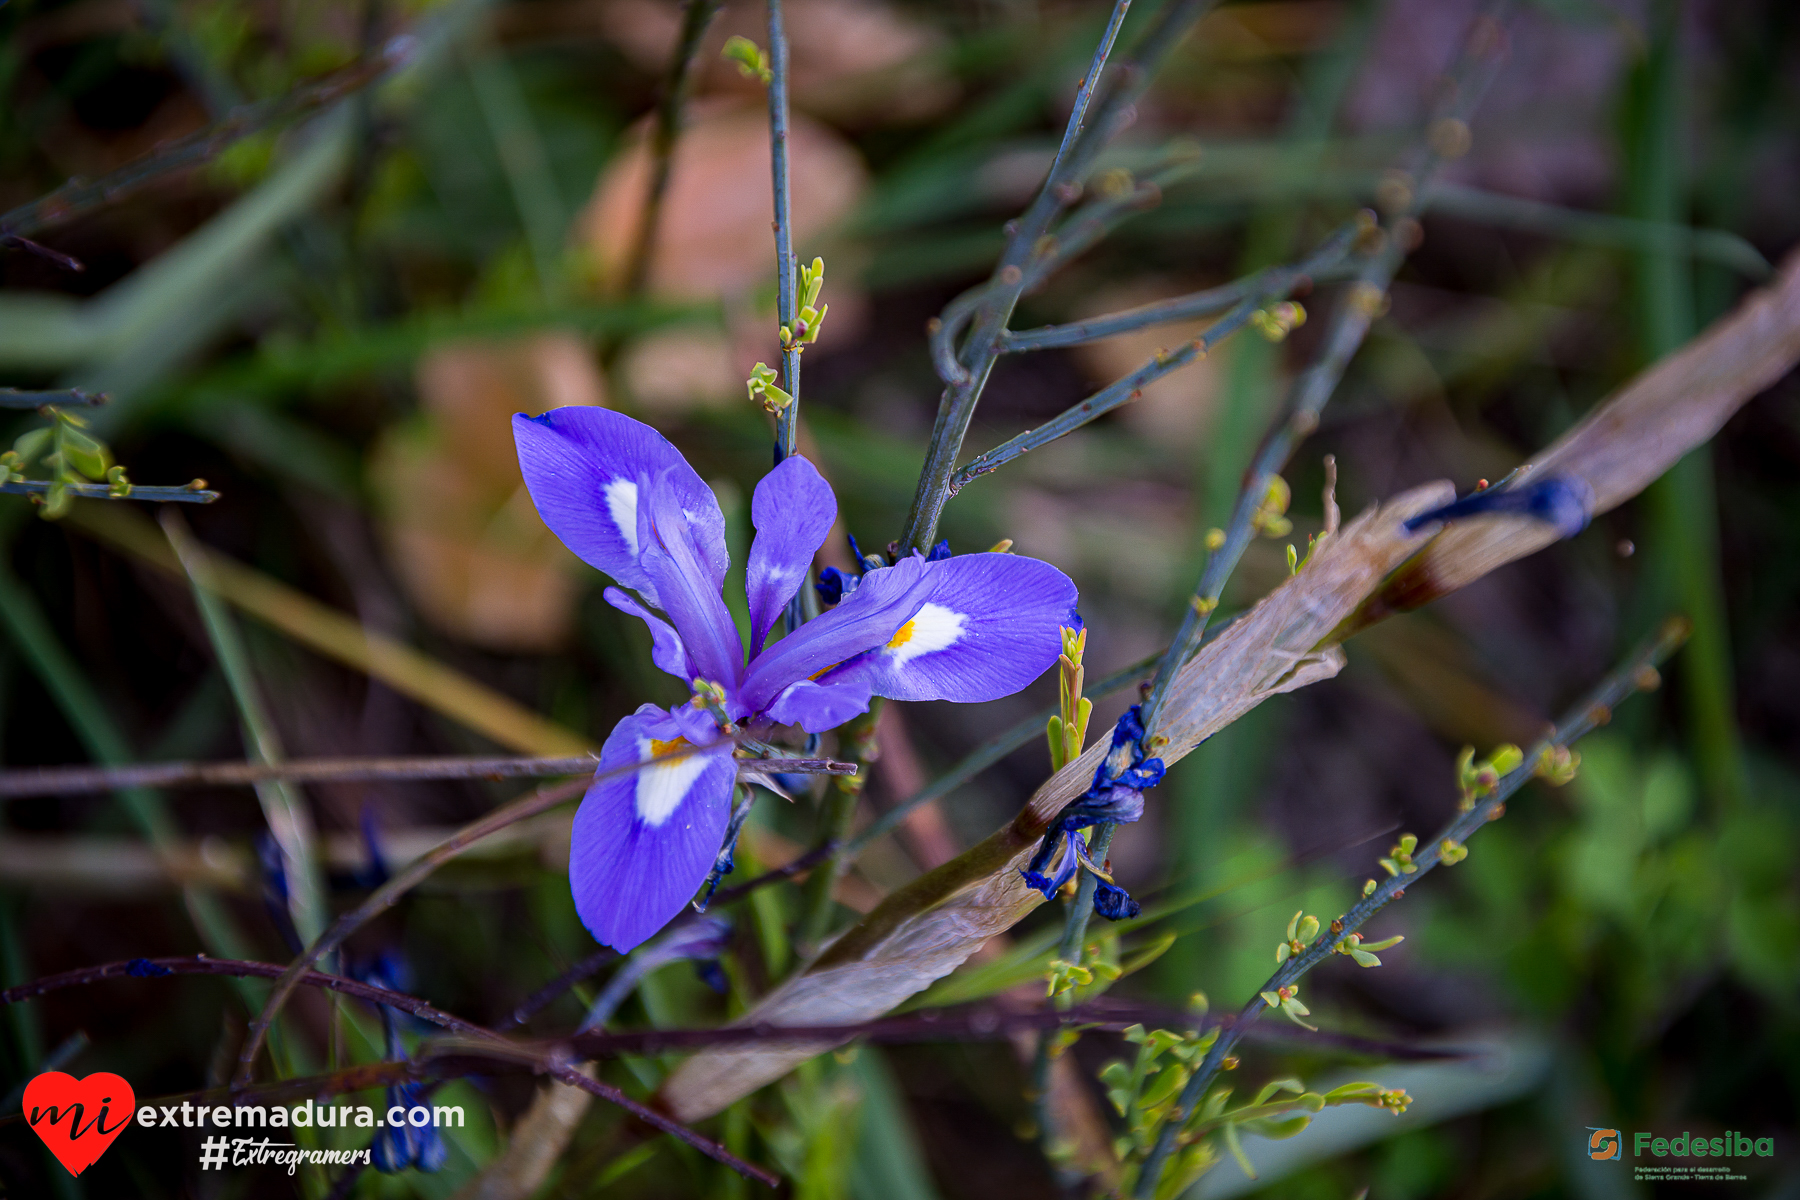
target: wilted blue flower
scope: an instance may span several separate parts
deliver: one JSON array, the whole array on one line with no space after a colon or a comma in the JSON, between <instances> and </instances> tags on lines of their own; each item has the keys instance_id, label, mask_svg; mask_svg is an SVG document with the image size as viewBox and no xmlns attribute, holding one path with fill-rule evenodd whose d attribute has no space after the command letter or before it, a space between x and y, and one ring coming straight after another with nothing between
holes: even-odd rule
<instances>
[{"instance_id":1,"label":"wilted blue flower","mask_svg":"<svg viewBox=\"0 0 1800 1200\"><path fill-rule=\"evenodd\" d=\"M408 1118L414 1109L422 1107L429 1111L424 1090L418 1083L391 1085L386 1092L387 1109L382 1118L384 1123L371 1144L371 1162L380 1172L392 1174L411 1168L428 1173L436 1172L443 1167L447 1158L447 1148L436 1128L430 1124L415 1126L408 1120L390 1121L394 1108L400 1108Z\"/></svg>"},{"instance_id":2,"label":"wilted blue flower","mask_svg":"<svg viewBox=\"0 0 1800 1200\"><path fill-rule=\"evenodd\" d=\"M289 908L290 895L283 854L273 835L265 831L256 836L255 844L261 871L262 897L266 911L279 936L291 954L298 956L305 950Z\"/></svg>"},{"instance_id":3,"label":"wilted blue flower","mask_svg":"<svg viewBox=\"0 0 1800 1200\"><path fill-rule=\"evenodd\" d=\"M1572 537L1584 529L1591 518L1596 501L1592 486L1582 477L1574 475L1551 475L1514 484L1503 483L1473 493L1406 521L1406 530L1411 533L1431 522L1455 520L1490 513L1507 513L1527 516L1555 526L1562 538Z\"/></svg>"},{"instance_id":4,"label":"wilted blue flower","mask_svg":"<svg viewBox=\"0 0 1800 1200\"><path fill-rule=\"evenodd\" d=\"M1096 889L1093 900L1095 912L1106 919L1115 920L1134 918L1141 912L1141 906L1125 890L1096 877Z\"/></svg>"},{"instance_id":5,"label":"wilted blue flower","mask_svg":"<svg viewBox=\"0 0 1800 1200\"><path fill-rule=\"evenodd\" d=\"M981 702L1017 692L1055 662L1077 595L1072 581L1047 563L1011 554L972 554L934 562L916 554L889 566L864 558L865 573L834 609L765 647L791 597L807 580L812 558L837 516L833 491L805 457L789 456L759 482L750 507L757 533L745 571L752 636L748 654L721 594L728 560L722 513L712 493L674 447L652 428L610 410L577 406L513 420L519 460L528 489L544 521L576 554L617 581L605 599L650 627L655 665L693 686L704 681L727 719L755 733L782 723L822 732L867 709L871 696ZM602 749L601 769L637 763L691 744L704 750L593 786L576 816L571 850L571 881L579 916L601 942L627 952L678 914L709 873L728 822L736 764L710 713L687 704L665 711L647 704L618 724Z\"/></svg>"},{"instance_id":6,"label":"wilted blue flower","mask_svg":"<svg viewBox=\"0 0 1800 1200\"><path fill-rule=\"evenodd\" d=\"M1093 905L1099 915L1115 920L1138 915L1141 907L1122 889L1113 884L1103 867L1089 860L1087 842L1079 831L1093 825L1132 823L1140 819L1144 810L1143 790L1159 784L1165 773L1164 763L1158 758L1142 758L1143 729L1138 705L1124 712L1112 731L1110 751L1097 768L1091 789L1065 807L1045 834L1038 850L1022 872L1025 883L1049 899L1084 866L1097 877ZM1064 850L1054 873L1044 874L1060 840Z\"/></svg>"}]
</instances>

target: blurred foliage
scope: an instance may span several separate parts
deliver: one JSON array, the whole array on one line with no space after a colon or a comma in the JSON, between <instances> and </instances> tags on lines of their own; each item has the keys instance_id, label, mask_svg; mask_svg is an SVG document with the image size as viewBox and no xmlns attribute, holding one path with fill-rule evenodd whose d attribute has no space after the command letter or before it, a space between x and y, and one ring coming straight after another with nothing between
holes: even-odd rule
<instances>
[{"instance_id":1,"label":"blurred foliage","mask_svg":"<svg viewBox=\"0 0 1800 1200\"><path fill-rule=\"evenodd\" d=\"M770 434L743 381L778 353L761 80L719 53L731 37L766 43L760 6L729 3L707 33L644 294L621 288L650 166L644 141L680 16L668 0L272 4L246 0L16 0L0 8L0 209L116 169L235 110L402 43L404 66L330 110L260 130L215 159L38 235L87 267L76 275L18 246L0 251L0 384L108 390L89 432L145 481L205 477L225 498L191 519L207 546L415 648L461 678L593 741L641 701L674 699L638 628L599 600L599 580L548 539L519 483L504 418L567 403L611 404L663 428L718 490L738 559ZM1556 1050L1524 1092L1402 1122L1266 1183L1287 1196L1617 1195L1581 1150L1588 1125L1792 1134L1800 1085L1800 525L1800 428L1790 376L1650 494L1554 549L1352 643L1344 677L1264 706L1180 763L1111 851L1145 916L1090 935L1115 994L1182 1012L1197 991L1231 1012L1265 981L1288 914L1343 912L1400 831L1437 828L1458 803L1458 749L1522 743L1666 610L1688 609L1699 625L1667 688L1620 710L1563 789L1536 787L1369 933L1408 938L1373 971L1334 961L1306 982L1307 1020L1329 1031L1452 1044L1480 1029L1548 1040ZM1250 552L1224 603L1241 608L1286 575L1286 545L1320 529L1321 455L1335 454L1345 512L1424 478L1498 478L1642 366L1701 330L1800 235L1800 37L1788 3L1542 1L1514 20L1510 58L1373 336L1290 474L1292 508ZM923 323L990 269L1008 221L1039 184L1106 9L1068 3L792 0L796 249L829 258L831 322L805 359L803 443L836 485L845 530L875 548L899 532L936 405ZM1145 303L1290 258L1387 187L1474 4L1433 0L1243 0L1213 13L1177 54L1104 167L1185 164L1160 199L1021 305L1020 328ZM1317 320L1274 343L1240 338L1111 417L973 484L947 508L943 532L959 552L1009 539L1078 579L1092 679L1163 645L1284 385L1317 348ZM244 756L238 706L187 588L111 551L82 521L31 522L24 497L0 497L0 758L8 766ZM895 1200L1051 1193L1054 1176L1033 1142L1025 1061L1005 1042L865 1047L823 1057L704 1126L710 1136L793 1177L795 1196ZM120 869L138 843L241 857L264 823L246 791L9 801L0 840L0 969L5 982L142 954L288 956L253 879ZM566 811L525 838L456 864L351 943L340 971L399 955L419 996L489 1025L594 948L568 897ZM204 1087L228 1065L262 985L191 979L103 984L5 1010L0 1077L11 1088L77 1030L92 1040L70 1071L118 1070L147 1098ZM499 748L442 707L245 621L241 649L273 726L292 755L484 753ZM198 1194L192 1137L134 1132L76 1182L16 1123L0 1134L0 1179L10 1195L327 1195L329 1180L236 1170ZM512 793L474 783L308 786L333 910L369 889L363 819L408 855ZM757 1187L598 1104L585 1109L536 1195L751 1196ZM739 1014L793 967L801 895L784 885L740 905L722 1000L680 962L650 974L613 1024L709 1025ZM872 847L838 897L864 903L992 831L1050 765L1035 742ZM971 430L976 451L1046 419L1185 335L1179 327L1003 362ZM1029 694L974 710L892 705L862 820L1056 696L1048 677ZM1102 1141L1137 1147L1190 1047L1176 1031L1167 1063L1095 1034L1066 1050ZM450 1197L497 1157L537 1091L530 1077L498 1076L440 1090L472 1115L438 1175L365 1173L351 1195ZM1316 1078L1382 1079L1382 1064L1282 1023L1235 1068L1233 1105L1332 1096ZM922 998L1041 997L1062 920L1056 904ZM293 1073L374 1056L374 1013L304 997L281 1026L279 1060ZM758 806L734 882L790 856L814 836L816 797ZM605 1062L604 1077L642 1095L674 1056ZM531 1028L571 1029L597 988L580 983ZM1800 1180L1789 1157L1744 1163L1758 1195ZM1307 1135L1271 1107L1242 1135ZM0 416L0 446L43 424L28 411ZM1248 1185L1221 1159L1201 1194ZM1096 703L1104 730L1127 698Z\"/></svg>"}]
</instances>

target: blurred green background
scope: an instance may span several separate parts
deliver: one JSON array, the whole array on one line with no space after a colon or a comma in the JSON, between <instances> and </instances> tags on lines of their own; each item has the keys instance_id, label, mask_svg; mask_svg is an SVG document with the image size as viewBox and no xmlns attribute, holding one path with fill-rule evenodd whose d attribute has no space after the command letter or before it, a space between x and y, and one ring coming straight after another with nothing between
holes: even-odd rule
<instances>
[{"instance_id":1,"label":"blurred green background","mask_svg":"<svg viewBox=\"0 0 1800 1200\"><path fill-rule=\"evenodd\" d=\"M228 113L390 48L408 63L377 85L35 236L86 265L78 274L17 246L0 252L0 384L107 390L93 421L140 485L206 480L224 499L183 514L207 546L453 669L563 727L566 753L645 700L679 700L641 635L537 521L512 460L507 415L572 403L616 406L666 431L721 495L737 560L748 547L747 497L768 462L768 422L742 391L751 363L775 358L766 117L760 88L717 55L730 33L764 40L761 5L727 4L705 41L645 289L623 283L648 173L644 136L681 20L668 1L14 0L0 9L0 209L113 170ZM1294 1040L1253 1042L1239 1078L1407 1077L1419 1100L1406 1119L1255 1148L1269 1196L1613 1196L1649 1189L1584 1155L1588 1127L1775 1137L1736 1194L1800 1196L1795 1094L1800 1085L1800 424L1790 375L1648 492L1573 539L1353 641L1342 677L1269 703L1183 761L1112 850L1121 879L1146 901L1191 900L1127 943L1180 936L1116 994L1235 1011L1266 977L1291 910L1342 912L1400 829L1428 834L1452 813L1457 750L1528 740L1667 611L1689 612L1698 628L1659 691L1623 705L1566 789L1530 788L1470 851L1378 918L1371 936L1408 935L1377 972L1333 963L1306 984L1323 1027L1403 1043L1499 1046L1510 1067L1386 1065ZM1283 544L1320 528L1321 456L1335 453L1346 512L1423 480L1498 478L1642 367L1685 342L1769 273L1800 232L1800 34L1782 0L1540 0L1509 22L1508 58L1367 343L1293 470L1295 536L1254 545L1225 599L1241 608L1284 577ZM991 269L1007 222L1039 186L1106 8L1026 0L790 0L797 249L826 257L831 321L805 361L803 446L835 483L847 531L875 547L898 535L937 402L924 322ZM1174 151L1186 175L1023 304L1017 327L1091 315L1206 286L1301 254L1384 186L1420 130L1475 6L1460 0L1257 0L1220 7L1182 45L1103 165L1138 172ZM1280 345L1243 337L1111 417L968 487L946 509L944 532L960 553L1009 537L1081 584L1090 680L1163 646L1286 382L1314 352L1332 288L1303 299L1316 318ZM85 502L54 524L0 497L0 759L7 765L241 757L243 715L186 583L128 550L160 544L138 506ZM248 789L8 801L0 834L0 967L6 983L124 957L202 952L286 961L252 850L265 819ZM795 1195L883 1200L1057 1194L1029 1133L1025 1066L1007 1042L867 1048L822 1059L707 1125L710 1134L795 1178ZM594 948L567 896L567 809L436 877L352 943L351 961L403 956L415 994L486 1024ZM75 1036L72 1071L118 1070L147 1098L221 1081L255 991L194 979L103 983L4 1011L0 1085L21 1084ZM263 722L290 755L545 753L306 645L321 610L300 600L240 626ZM326 1196L329 1178L242 1170L201 1176L192 1133L134 1131L77 1182L17 1122L0 1128L6 1195ZM471 784L313 785L290 794L316 820L330 905L341 911L368 890L364 813L400 861L519 789ZM856 908L987 835L1046 773L1035 742L874 845L839 897ZM671 1142L640 1142L602 1105L579 1122L539 1195L746 1196L758 1190ZM974 451L1049 417L1193 332L1156 329L1001 364L970 432ZM650 976L616 1024L695 1025L730 1017L789 966L798 889L770 889L743 910L721 1001L679 963ZM1055 695L1053 681L985 707L889 706L864 821ZM516 1075L452 1085L473 1116L439 1174L364 1175L353 1195L450 1197L495 1155L535 1087ZM286 1025L295 1068L369 1060L373 1013L303 998ZM763 800L739 876L813 841L816 806ZM605 1063L606 1078L646 1090L674 1059ZM1095 1036L1073 1052L1087 1081L1119 1045ZM1228 1161L1200 1185L1207 1196L1251 1187ZM580 1010L565 998L532 1028L566 1032ZM1051 905L1014 933L1019 944L1062 923Z\"/></svg>"}]
</instances>

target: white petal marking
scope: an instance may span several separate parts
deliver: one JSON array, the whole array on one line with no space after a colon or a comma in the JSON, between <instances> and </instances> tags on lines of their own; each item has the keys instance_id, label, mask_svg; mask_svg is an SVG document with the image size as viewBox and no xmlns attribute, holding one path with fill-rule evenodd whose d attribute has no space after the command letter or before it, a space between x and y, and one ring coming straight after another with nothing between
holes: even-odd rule
<instances>
[{"instance_id":1,"label":"white petal marking","mask_svg":"<svg viewBox=\"0 0 1800 1200\"><path fill-rule=\"evenodd\" d=\"M606 483L603 493L609 515L633 556L639 554L637 513L638 487L635 481L619 478Z\"/></svg>"},{"instance_id":2,"label":"white petal marking","mask_svg":"<svg viewBox=\"0 0 1800 1200\"><path fill-rule=\"evenodd\" d=\"M904 625L894 635L886 646L896 668L901 667L921 655L945 649L959 641L966 622L965 615L935 603L927 603Z\"/></svg>"},{"instance_id":3,"label":"white petal marking","mask_svg":"<svg viewBox=\"0 0 1800 1200\"><path fill-rule=\"evenodd\" d=\"M648 767L639 771L636 776L635 805L639 818L651 827L659 827L676 811L710 761L705 754L694 753L668 763ZM687 743L680 738L665 742L647 738L638 738L640 761L684 747Z\"/></svg>"}]
</instances>

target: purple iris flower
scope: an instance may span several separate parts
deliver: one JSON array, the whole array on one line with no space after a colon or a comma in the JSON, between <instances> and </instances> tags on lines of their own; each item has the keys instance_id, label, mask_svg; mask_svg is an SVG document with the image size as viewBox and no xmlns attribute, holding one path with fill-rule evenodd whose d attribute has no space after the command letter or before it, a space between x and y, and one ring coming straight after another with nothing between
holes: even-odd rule
<instances>
[{"instance_id":1,"label":"purple iris flower","mask_svg":"<svg viewBox=\"0 0 1800 1200\"><path fill-rule=\"evenodd\" d=\"M655 665L693 687L706 682L731 721L756 736L779 724L821 733L866 710L873 695L903 700L988 701L1019 691L1055 662L1060 651L1059 626L1074 623L1074 583L1050 564L1016 555L985 553L929 561L919 554L867 572L837 606L774 643L767 643L837 516L832 489L804 457L789 456L758 482L750 508L757 533L745 569L752 638L748 652L721 594L729 561L721 511L711 491L671 443L650 427L608 409L574 407L514 418L515 441L525 482L543 520L572 551L622 586L605 589L606 601L649 626ZM593 785L575 816L570 881L580 917L600 942L629 952L679 913L708 875L727 827L736 772L732 749L707 710L686 704L667 710L646 704L618 723L600 753L603 771L691 745L703 748L673 761Z\"/></svg>"}]
</instances>

